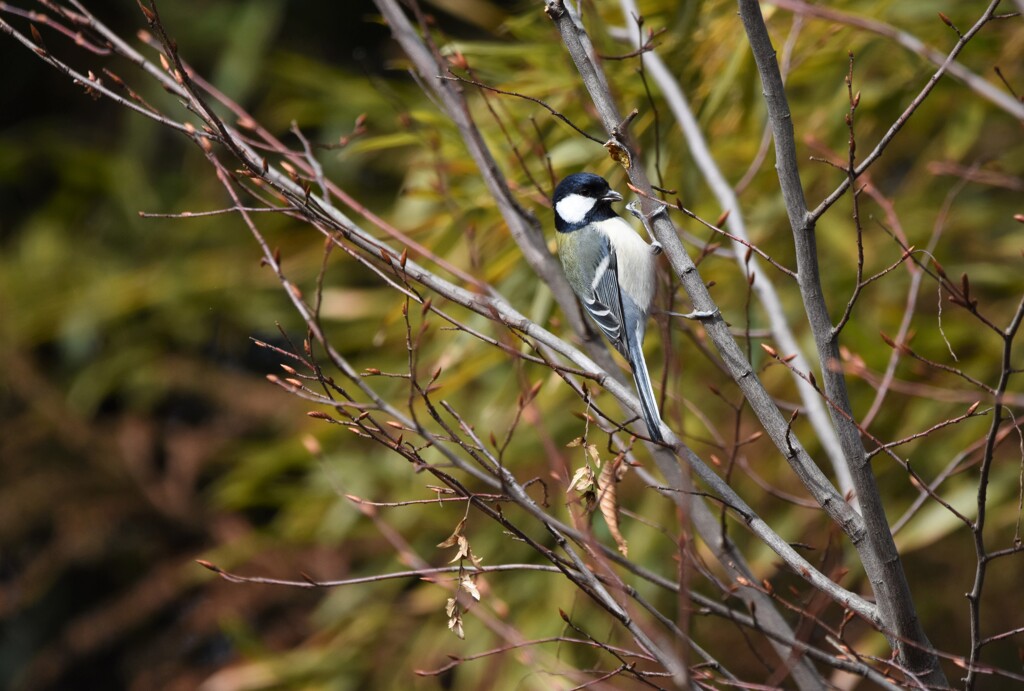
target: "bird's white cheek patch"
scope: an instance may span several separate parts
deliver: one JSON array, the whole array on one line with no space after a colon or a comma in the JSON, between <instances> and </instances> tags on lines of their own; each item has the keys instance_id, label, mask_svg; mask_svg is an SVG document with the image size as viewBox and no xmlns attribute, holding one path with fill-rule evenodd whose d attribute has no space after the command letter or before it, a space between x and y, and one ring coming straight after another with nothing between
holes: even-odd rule
<instances>
[{"instance_id":1,"label":"bird's white cheek patch","mask_svg":"<svg viewBox=\"0 0 1024 691\"><path fill-rule=\"evenodd\" d=\"M561 200L556 204L555 209L559 216L566 222L572 224L582 222L596 203L596 199L576 194L570 194Z\"/></svg>"}]
</instances>

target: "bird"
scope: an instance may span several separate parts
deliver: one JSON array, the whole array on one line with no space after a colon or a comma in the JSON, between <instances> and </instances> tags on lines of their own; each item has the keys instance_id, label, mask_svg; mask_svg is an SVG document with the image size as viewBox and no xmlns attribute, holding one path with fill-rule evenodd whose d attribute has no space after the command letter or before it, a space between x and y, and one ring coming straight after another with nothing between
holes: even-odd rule
<instances>
[{"instance_id":1,"label":"bird","mask_svg":"<svg viewBox=\"0 0 1024 691\"><path fill-rule=\"evenodd\" d=\"M631 369L649 436L657 442L663 441L660 415L642 348L656 285L656 256L660 251L660 245L647 243L632 226L612 209L612 204L623 200L622 195L611 189L607 181L599 175L583 172L569 175L557 185L552 199L558 255L568 282L590 316L614 347L627 361Z\"/></svg>"}]
</instances>

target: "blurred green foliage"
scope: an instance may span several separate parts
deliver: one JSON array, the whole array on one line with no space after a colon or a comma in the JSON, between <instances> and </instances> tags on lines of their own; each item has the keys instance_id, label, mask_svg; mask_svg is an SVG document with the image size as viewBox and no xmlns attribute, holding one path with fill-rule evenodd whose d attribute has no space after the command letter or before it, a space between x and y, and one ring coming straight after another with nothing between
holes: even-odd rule
<instances>
[{"instance_id":1,"label":"blurred green foliage","mask_svg":"<svg viewBox=\"0 0 1024 691\"><path fill-rule=\"evenodd\" d=\"M503 644L483 620L469 617L465 642L445 630L445 588L404 579L318 592L223 582L193 563L198 557L239 572L285 578L347 578L404 570L410 555L443 566L453 554L437 546L463 517L464 505L421 504L362 513L345 494L382 502L432 498L428 480L376 445L303 415L310 407L264 380L283 360L250 340L300 347L305 331L239 218L227 215L172 219L138 215L220 209L230 204L202 155L166 129L108 103L95 101L5 37L0 56L12 69L0 120L0 447L0 687L161 689L568 688L575 683L563 670L614 665L599 652L551 644L466 663L436 679L413 674ZM452 263L491 283L530 317L562 333L561 316L526 267L453 127L410 78L368 1L315 8L279 0L162 3L165 21L187 60L282 138L294 120L313 141L333 145L364 112L369 133L344 147L319 149L327 176L372 210ZM946 77L870 172L870 183L893 204L907 241L919 249L944 224L934 255L951 277L967 272L983 313L1004 326L1024 290L1019 214L1024 158L1019 122ZM935 71L927 61L869 32L812 18L795 30L792 14L764 6L777 49L797 29L788 84L805 189L812 205L833 190L846 173L809 157L843 160L847 147L845 75L853 52L858 154L867 153ZM543 478L553 506L566 504L565 487L583 452L563 445L583 432L582 405L547 369L511 362L502 352L432 320L419 359L422 374L442 365L441 395L472 415L479 432L504 437L522 388L544 381L530 418L506 453L520 478ZM686 91L726 178L737 183L757 154L766 122L757 74L731 1L640 3L659 50ZM599 134L588 98L540 4L437 3L437 38L447 55L463 54L477 80L542 99L588 132ZM473 113L521 201L552 227L546 198L556 178L583 167L625 184L604 152L528 101L473 91ZM973 547L962 525L931 504L898 535L922 618L935 646L960 655L968 644L965 593L974 574ZM401 297L337 251L326 266L323 314L331 340L357 367L404 372L407 357ZM739 392L694 346L707 346L698 326L673 322L653 344L652 368L668 371L666 421L686 433L698 454L727 459L693 409L719 429L758 430L749 412L733 418ZM687 206L711 222L720 214L662 100L648 101L635 58L603 62L623 110L640 109L632 129L645 157ZM567 634L558 607L598 638L623 643L623 636L561 577L524 571L487 577L483 608L530 639ZM960 309L939 302L934 282L925 281L913 322L914 348L992 385L999 375L1000 342ZM900 384L869 430L883 441L905 437L962 412L982 395L956 377L904 358L896 372ZM877 334L897 332L912 275L901 267L865 290L842 342L870 373L883 372L891 352ZM731 481L781 535L813 547L810 560L853 569L843 584L856 589L862 576L818 512L779 502L738 469ZM666 535L624 516L632 556L670 577L676 570L676 517L671 505L630 475L620 489L620 505L669 530ZM837 318L856 279L856 238L848 195L817 226L826 294ZM769 154L740 199L755 241L772 257L792 267L792 245ZM1018 92L1024 89L1024 47L1018 19L988 25L960 60L988 81L997 65ZM837 7L901 27L943 52L956 42L929 0L852 0ZM321 237L293 219L263 215L260 226L283 255L285 272L306 290L314 289L323 256ZM985 416L942 430L899 449L928 480L985 434L991 419ZM1015 533L1020 453L1012 439L998 450L991 491L991 545L1009 545ZM731 256L710 255L700 266L729 322L746 328L747 283ZM866 276L900 258L886 210L862 194ZM984 610L991 633L1024 624L1004 603L1020 598L1010 558L992 565ZM472 513L466 533L486 564L535 560L537 555ZM805 494L773 447L757 440L741 453L758 477L794 495ZM600 55L621 56L631 49L601 28L624 25L616 2L585 3L585 17ZM874 462L893 522L918 495L903 469L881 456ZM943 485L942 496L970 516L975 495L976 470L971 465ZM713 652L746 645L738 632L697 618L694 636ZM738 528L730 532L775 586L795 581ZM143 23L132 4L88 3L128 36ZM790 376L752 347L755 362L773 393L795 400ZM793 281L772 274L808 351L813 351ZM109 66L149 100L173 108L169 95L123 65ZM993 173L1006 184L967 181L934 172L937 162ZM941 9L963 30L981 11L981 3L949 3ZM851 375L853 408L862 415L875 397L871 382ZM985 662L1013 667L1016 647L1011 640L988 651ZM756 656L729 661L733 671L755 680L766 675ZM373 386L401 399L407 385L374 377ZM480 318L458 313L470 325L520 347ZM716 239L695 223L679 221L701 244ZM808 426L794 428L817 458L822 455ZM664 305L686 305L665 277ZM666 612L674 606L664 593L640 586ZM748 327L769 326L755 306ZM611 541L601 519L594 532Z\"/></svg>"}]
</instances>

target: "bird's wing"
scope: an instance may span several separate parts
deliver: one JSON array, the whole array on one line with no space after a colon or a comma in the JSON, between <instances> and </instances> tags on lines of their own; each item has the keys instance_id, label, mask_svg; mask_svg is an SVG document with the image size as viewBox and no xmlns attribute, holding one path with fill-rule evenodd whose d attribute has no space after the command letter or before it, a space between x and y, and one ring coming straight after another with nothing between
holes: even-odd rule
<instances>
[{"instance_id":1,"label":"bird's wing","mask_svg":"<svg viewBox=\"0 0 1024 691\"><path fill-rule=\"evenodd\" d=\"M591 286L591 295L582 302L588 312L606 336L619 351L625 353L627 349L627 335L624 328L622 298L618 278L618 266L614 247L610 246L608 252L598 265Z\"/></svg>"}]
</instances>

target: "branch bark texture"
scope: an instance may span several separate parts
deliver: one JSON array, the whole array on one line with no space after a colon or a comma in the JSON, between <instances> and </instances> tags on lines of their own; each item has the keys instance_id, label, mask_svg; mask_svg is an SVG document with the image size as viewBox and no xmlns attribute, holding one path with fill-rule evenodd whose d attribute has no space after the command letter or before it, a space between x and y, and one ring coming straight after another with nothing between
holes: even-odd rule
<instances>
[{"instance_id":1,"label":"branch bark texture","mask_svg":"<svg viewBox=\"0 0 1024 691\"><path fill-rule=\"evenodd\" d=\"M776 168L794 238L801 296L818 351L825 394L834 407L831 413L858 495L867 531L866 542L861 556L892 644L905 667L927 684L945 686L947 682L916 613L909 586L889 526L873 472L852 413L845 379L840 364L838 335L834 331L822 289L814 220L808 210L798 168L793 123L775 51L756 0L739 0L740 15L760 74L775 142Z\"/></svg>"}]
</instances>

